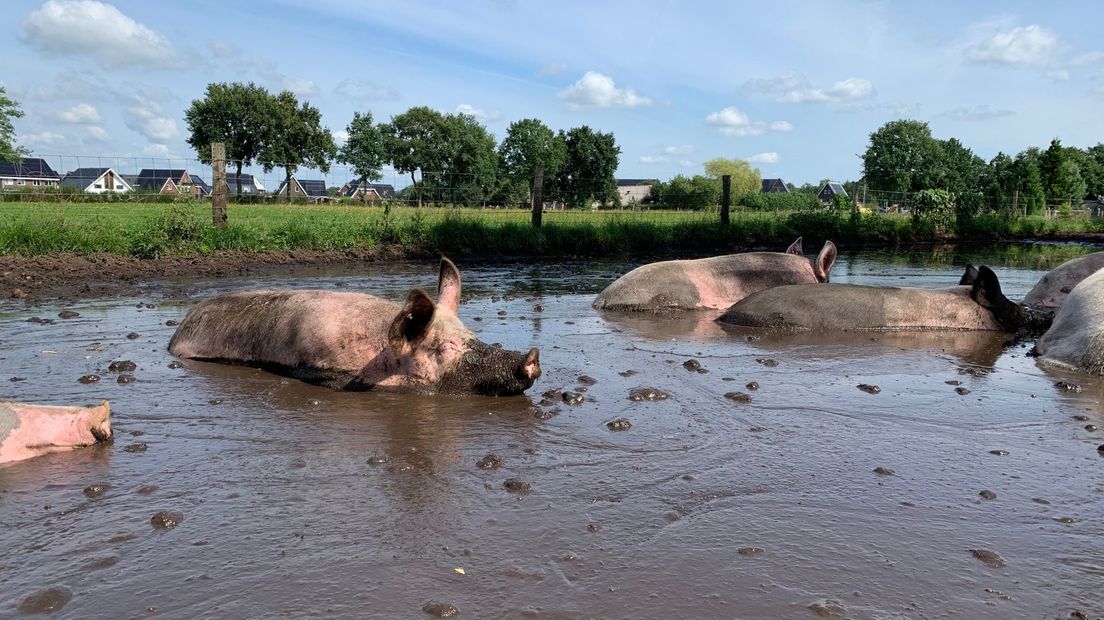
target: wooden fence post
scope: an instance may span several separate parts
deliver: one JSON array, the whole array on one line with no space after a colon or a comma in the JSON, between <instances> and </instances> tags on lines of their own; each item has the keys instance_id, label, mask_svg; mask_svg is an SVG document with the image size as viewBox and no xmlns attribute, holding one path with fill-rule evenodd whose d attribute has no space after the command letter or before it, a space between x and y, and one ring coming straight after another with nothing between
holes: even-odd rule
<instances>
[{"instance_id":1,"label":"wooden fence post","mask_svg":"<svg viewBox=\"0 0 1104 620\"><path fill-rule=\"evenodd\" d=\"M722 180L721 220L721 224L727 227L730 223L731 175L723 175Z\"/></svg>"},{"instance_id":2,"label":"wooden fence post","mask_svg":"<svg viewBox=\"0 0 1104 620\"><path fill-rule=\"evenodd\" d=\"M540 228L542 224L543 204L543 196L542 192L544 168L539 165L535 168L532 189L531 201L532 214L531 218L532 227L536 228Z\"/></svg>"},{"instance_id":3,"label":"wooden fence post","mask_svg":"<svg viewBox=\"0 0 1104 620\"><path fill-rule=\"evenodd\" d=\"M226 178L226 152L224 143L211 143L212 174L212 210L213 226L217 228L225 228L227 221L227 198L228 188Z\"/></svg>"},{"instance_id":4,"label":"wooden fence post","mask_svg":"<svg viewBox=\"0 0 1104 620\"><path fill-rule=\"evenodd\" d=\"M1011 213L1013 214L1013 217L1019 217L1019 210L1018 206L1019 200L1019 191L1018 189L1013 192Z\"/></svg>"}]
</instances>

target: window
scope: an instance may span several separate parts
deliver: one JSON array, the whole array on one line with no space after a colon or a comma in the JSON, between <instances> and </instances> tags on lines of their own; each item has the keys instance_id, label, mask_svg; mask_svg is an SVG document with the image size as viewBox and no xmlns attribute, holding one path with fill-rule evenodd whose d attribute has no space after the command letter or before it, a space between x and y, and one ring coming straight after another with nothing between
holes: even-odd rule
<instances>
[{"instance_id":1,"label":"window","mask_svg":"<svg viewBox=\"0 0 1104 620\"><path fill-rule=\"evenodd\" d=\"M123 190L124 188L125 187L121 184L116 184L115 187L116 190Z\"/></svg>"},{"instance_id":2,"label":"window","mask_svg":"<svg viewBox=\"0 0 1104 620\"><path fill-rule=\"evenodd\" d=\"M95 189L102 189L102 184L97 183L93 185L94 190Z\"/></svg>"},{"instance_id":3,"label":"window","mask_svg":"<svg viewBox=\"0 0 1104 620\"><path fill-rule=\"evenodd\" d=\"M16 185L20 186L24 186L25 185L25 181L20 179L16 181Z\"/></svg>"},{"instance_id":4,"label":"window","mask_svg":"<svg viewBox=\"0 0 1104 620\"><path fill-rule=\"evenodd\" d=\"M34 180L33 182L33 186L39 186L40 184L41 183L37 180Z\"/></svg>"},{"instance_id":5,"label":"window","mask_svg":"<svg viewBox=\"0 0 1104 620\"><path fill-rule=\"evenodd\" d=\"M11 179L3 179L3 185L6 186L10 186L14 184L14 181Z\"/></svg>"}]
</instances>

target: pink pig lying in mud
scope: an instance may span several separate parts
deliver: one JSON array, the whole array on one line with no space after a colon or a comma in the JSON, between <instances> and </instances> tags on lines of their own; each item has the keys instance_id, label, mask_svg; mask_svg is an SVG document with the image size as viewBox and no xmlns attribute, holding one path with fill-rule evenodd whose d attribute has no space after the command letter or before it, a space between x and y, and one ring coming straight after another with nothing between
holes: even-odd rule
<instances>
[{"instance_id":1,"label":"pink pig lying in mud","mask_svg":"<svg viewBox=\"0 0 1104 620\"><path fill-rule=\"evenodd\" d=\"M1031 318L1021 306L1003 296L997 276L987 266L976 269L969 265L958 286L942 290L837 284L819 286L799 285L775 287L758 292L733 305L717 321L740 326L814 331L877 330L890 331L923 330L974 330L1015 332L1028 325Z\"/></svg>"},{"instance_id":2,"label":"pink pig lying in mud","mask_svg":"<svg viewBox=\"0 0 1104 620\"><path fill-rule=\"evenodd\" d=\"M50 453L66 451L108 440L112 435L109 404L106 400L96 407L52 406L25 404L0 400L0 464L22 460Z\"/></svg>"},{"instance_id":3,"label":"pink pig lying in mud","mask_svg":"<svg viewBox=\"0 0 1104 620\"><path fill-rule=\"evenodd\" d=\"M451 261L442 258L437 303L421 290L412 290L403 306L367 294L313 290L244 292L223 295L201 302L187 314L169 343L169 351L178 357L259 367L308 382L344 390L388 389L447 394L517 395L530 387L541 374L538 348L524 354L483 344L461 323L457 315L461 291L460 273Z\"/></svg>"},{"instance_id":4,"label":"pink pig lying in mud","mask_svg":"<svg viewBox=\"0 0 1104 620\"><path fill-rule=\"evenodd\" d=\"M1044 275L1029 292L1024 299L1025 305L1046 309L1057 310L1061 308L1067 297L1080 282L1104 267L1104 252L1096 252L1067 261Z\"/></svg>"},{"instance_id":5,"label":"pink pig lying in mud","mask_svg":"<svg viewBox=\"0 0 1104 620\"><path fill-rule=\"evenodd\" d=\"M1052 326L1038 341L1034 353L1038 354L1043 363L1104 376L1104 305L1104 268L1084 279L1073 288L1056 314Z\"/></svg>"},{"instance_id":6,"label":"pink pig lying in mud","mask_svg":"<svg viewBox=\"0 0 1104 620\"><path fill-rule=\"evenodd\" d=\"M818 256L811 261L802 256L802 239L798 238L785 252L750 252L693 260L676 260L653 263L639 267L621 277L601 292L593 304L596 309L659 312L671 310L725 309L752 293L775 286L791 284L811 284L828 282L830 272L837 256L836 245L827 240Z\"/></svg>"}]
</instances>

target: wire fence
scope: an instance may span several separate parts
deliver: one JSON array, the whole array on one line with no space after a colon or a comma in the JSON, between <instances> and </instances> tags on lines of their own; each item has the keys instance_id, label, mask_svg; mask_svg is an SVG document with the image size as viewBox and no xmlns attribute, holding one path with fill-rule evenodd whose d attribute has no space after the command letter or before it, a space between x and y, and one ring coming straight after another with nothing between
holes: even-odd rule
<instances>
[{"instance_id":1,"label":"wire fence","mask_svg":"<svg viewBox=\"0 0 1104 620\"><path fill-rule=\"evenodd\" d=\"M490 212L518 214L532 210L534 178L509 175L494 170L481 174L429 171L412 174L386 169L378 179L364 180L348 165L334 164L325 169L230 161L226 167L227 194L230 204L260 204L333 205L346 207L405 206L433 209L475 208ZM71 203L167 203L208 201L213 194L214 169L195 158L41 155L13 164L0 163L0 202ZM669 199L652 191L653 181L573 178L544 180L541 204L544 213L561 213L564 220L595 211L610 211L642 218L659 218L672 211L686 211L716 218L721 196L689 206L684 200ZM848 184L851 191L842 202L822 190L816 194L791 191L781 199L764 194L758 200L733 199L733 213L757 211L813 211L852 208L865 213L912 215L917 207L918 193L876 191L859 184ZM1030 197L1013 192L996 196L978 194L955 197L957 209L968 202L972 213L992 213L1014 218L1031 215L1053 218L1076 216L1095 218L1104 217L1104 201Z\"/></svg>"}]
</instances>

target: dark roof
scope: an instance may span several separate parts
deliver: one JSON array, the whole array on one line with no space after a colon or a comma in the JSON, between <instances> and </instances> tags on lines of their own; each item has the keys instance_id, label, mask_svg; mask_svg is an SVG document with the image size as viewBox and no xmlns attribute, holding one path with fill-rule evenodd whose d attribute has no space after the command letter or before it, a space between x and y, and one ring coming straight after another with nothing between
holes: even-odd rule
<instances>
[{"instance_id":1,"label":"dark roof","mask_svg":"<svg viewBox=\"0 0 1104 620\"><path fill-rule=\"evenodd\" d=\"M654 179L616 179L617 187L646 185L652 185L658 182Z\"/></svg>"},{"instance_id":2,"label":"dark roof","mask_svg":"<svg viewBox=\"0 0 1104 620\"><path fill-rule=\"evenodd\" d=\"M780 193L789 192L789 189L781 178L772 178L770 179L762 179L761 193Z\"/></svg>"},{"instance_id":3,"label":"dark roof","mask_svg":"<svg viewBox=\"0 0 1104 620\"><path fill-rule=\"evenodd\" d=\"M367 186L371 189L375 190L377 194L380 198L389 199L395 197L395 190L392 184L384 184L368 183ZM360 187L360 180L356 179L346 184L346 190L343 196L348 197L354 196Z\"/></svg>"},{"instance_id":4,"label":"dark roof","mask_svg":"<svg viewBox=\"0 0 1104 620\"><path fill-rule=\"evenodd\" d=\"M202 195L211 195L211 187L201 177L193 175L189 175L192 181L193 185L199 187Z\"/></svg>"},{"instance_id":5,"label":"dark roof","mask_svg":"<svg viewBox=\"0 0 1104 620\"><path fill-rule=\"evenodd\" d=\"M63 187L75 187L83 190L106 173L111 168L78 168L68 173L61 178L60 185Z\"/></svg>"},{"instance_id":6,"label":"dark roof","mask_svg":"<svg viewBox=\"0 0 1104 620\"><path fill-rule=\"evenodd\" d=\"M327 196L326 185L324 180L308 180L298 179L293 176L292 179L298 182L298 183L308 197L317 198L322 198ZM286 181L282 181L275 195L279 196L285 192Z\"/></svg>"},{"instance_id":7,"label":"dark roof","mask_svg":"<svg viewBox=\"0 0 1104 620\"><path fill-rule=\"evenodd\" d=\"M175 184L179 184L180 180L187 171L183 169L142 169L133 184L136 187L140 187L147 190L160 191L165 184L166 180L171 179Z\"/></svg>"},{"instance_id":8,"label":"dark roof","mask_svg":"<svg viewBox=\"0 0 1104 620\"><path fill-rule=\"evenodd\" d=\"M823 194L828 193L834 195L839 195L847 197L848 195L841 183L829 181L823 186L818 194Z\"/></svg>"},{"instance_id":9,"label":"dark roof","mask_svg":"<svg viewBox=\"0 0 1104 620\"><path fill-rule=\"evenodd\" d=\"M37 179L45 179L58 180L60 176L51 167L44 159L38 158L23 158L17 163L0 161L0 177L11 177Z\"/></svg>"}]
</instances>

